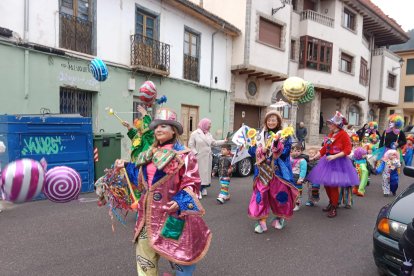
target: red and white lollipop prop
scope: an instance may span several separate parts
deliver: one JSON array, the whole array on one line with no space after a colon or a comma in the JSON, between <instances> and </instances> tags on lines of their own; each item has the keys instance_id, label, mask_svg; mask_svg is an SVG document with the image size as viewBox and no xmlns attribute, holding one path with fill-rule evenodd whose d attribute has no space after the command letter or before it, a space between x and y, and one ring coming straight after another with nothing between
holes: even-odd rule
<instances>
[{"instance_id":1,"label":"red and white lollipop prop","mask_svg":"<svg viewBox=\"0 0 414 276\"><path fill-rule=\"evenodd\" d=\"M46 197L50 200L54 202L61 203L68 202L72 200L77 199L81 190L81 178L78 172L71 168L66 166L59 166L51 169L47 171L45 178L44 193Z\"/></svg>"},{"instance_id":2,"label":"red and white lollipop prop","mask_svg":"<svg viewBox=\"0 0 414 276\"><path fill-rule=\"evenodd\" d=\"M156 99L157 95L157 90L155 84L151 81L145 81L139 90L138 97L145 105L150 106L153 104Z\"/></svg>"}]
</instances>

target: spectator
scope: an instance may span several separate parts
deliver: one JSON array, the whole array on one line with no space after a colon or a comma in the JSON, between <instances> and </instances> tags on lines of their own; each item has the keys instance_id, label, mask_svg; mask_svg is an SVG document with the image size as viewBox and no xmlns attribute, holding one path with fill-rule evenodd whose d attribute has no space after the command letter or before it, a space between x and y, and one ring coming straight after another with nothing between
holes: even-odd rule
<instances>
[{"instance_id":1,"label":"spectator","mask_svg":"<svg viewBox=\"0 0 414 276\"><path fill-rule=\"evenodd\" d=\"M307 135L307 128L305 127L303 122L300 122L299 126L300 127L296 129L296 137L302 148L302 150L305 150L305 139Z\"/></svg>"},{"instance_id":2,"label":"spectator","mask_svg":"<svg viewBox=\"0 0 414 276\"><path fill-rule=\"evenodd\" d=\"M322 134L322 131L324 124L323 112L320 112L320 120L319 129L319 133Z\"/></svg>"}]
</instances>

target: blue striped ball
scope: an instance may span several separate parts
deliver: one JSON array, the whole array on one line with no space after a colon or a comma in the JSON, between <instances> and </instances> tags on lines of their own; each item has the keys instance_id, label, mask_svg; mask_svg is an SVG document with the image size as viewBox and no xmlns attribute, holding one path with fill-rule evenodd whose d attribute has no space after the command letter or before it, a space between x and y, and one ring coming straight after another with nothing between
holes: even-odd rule
<instances>
[{"instance_id":1,"label":"blue striped ball","mask_svg":"<svg viewBox=\"0 0 414 276\"><path fill-rule=\"evenodd\" d=\"M92 60L90 65L90 69L92 73L94 78L98 81L104 81L107 79L108 75L108 70L106 65L101 59L97 58L96 58Z\"/></svg>"}]
</instances>

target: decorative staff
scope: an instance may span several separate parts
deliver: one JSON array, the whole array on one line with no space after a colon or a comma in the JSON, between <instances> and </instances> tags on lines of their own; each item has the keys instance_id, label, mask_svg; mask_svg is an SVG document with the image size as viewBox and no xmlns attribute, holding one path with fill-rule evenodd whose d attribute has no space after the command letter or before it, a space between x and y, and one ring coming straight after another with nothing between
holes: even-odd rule
<instances>
[{"instance_id":1,"label":"decorative staff","mask_svg":"<svg viewBox=\"0 0 414 276\"><path fill-rule=\"evenodd\" d=\"M130 205L131 209L136 210L137 210L139 205L138 200L135 194L130 181L127 173L124 167L123 169L122 167L121 172L122 173L123 173L128 184L128 187L132 196L134 200L134 202Z\"/></svg>"},{"instance_id":2,"label":"decorative staff","mask_svg":"<svg viewBox=\"0 0 414 276\"><path fill-rule=\"evenodd\" d=\"M113 109L114 108L106 107L105 110L109 113L107 114L112 115L116 117L121 123L121 124L125 121L119 117Z\"/></svg>"}]
</instances>

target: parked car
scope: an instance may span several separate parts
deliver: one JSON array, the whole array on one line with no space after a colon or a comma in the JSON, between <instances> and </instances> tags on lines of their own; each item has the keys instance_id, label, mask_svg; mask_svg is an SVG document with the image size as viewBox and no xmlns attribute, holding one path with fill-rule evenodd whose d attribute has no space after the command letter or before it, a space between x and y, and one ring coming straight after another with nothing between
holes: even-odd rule
<instances>
[{"instance_id":1,"label":"parked car","mask_svg":"<svg viewBox=\"0 0 414 276\"><path fill-rule=\"evenodd\" d=\"M403 130L406 136L409 135L414 135L414 127L413 125L410 125L406 126Z\"/></svg>"},{"instance_id":2,"label":"parked car","mask_svg":"<svg viewBox=\"0 0 414 276\"><path fill-rule=\"evenodd\" d=\"M245 177L249 176L253 171L254 158L250 157L246 157L238 162L233 166L233 173L237 174L238 176ZM214 166L219 163L218 162L221 150L221 147L212 147L213 159L212 165L214 169ZM231 152L234 155L236 152L237 147L236 144L235 144L231 142ZM232 135L227 140L231 141Z\"/></svg>"},{"instance_id":3,"label":"parked car","mask_svg":"<svg viewBox=\"0 0 414 276\"><path fill-rule=\"evenodd\" d=\"M378 215L375 227L373 233L373 253L375 262L380 272L389 275L400 275L401 267L405 259L403 253L399 248L399 244L398 243L407 227L408 224L411 223L414 217L414 184L412 184L400 194L396 197L394 201L382 207ZM411 177L414 177L414 167L404 167L404 174Z\"/></svg>"}]
</instances>

